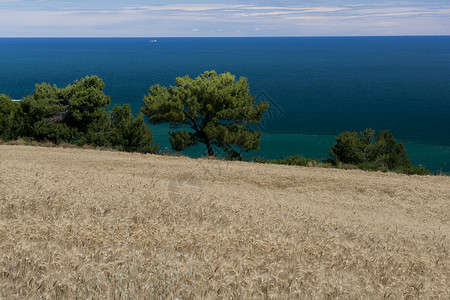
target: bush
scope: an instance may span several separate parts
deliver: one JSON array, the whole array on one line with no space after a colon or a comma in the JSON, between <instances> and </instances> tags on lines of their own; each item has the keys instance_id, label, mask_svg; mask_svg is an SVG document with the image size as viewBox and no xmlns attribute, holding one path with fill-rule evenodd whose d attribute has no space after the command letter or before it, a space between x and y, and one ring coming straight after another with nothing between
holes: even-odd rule
<instances>
[{"instance_id":1,"label":"bush","mask_svg":"<svg viewBox=\"0 0 450 300\"><path fill-rule=\"evenodd\" d=\"M431 175L431 172L424 167L423 166L417 167L410 166L412 167L405 169L401 172L410 175Z\"/></svg>"},{"instance_id":2,"label":"bush","mask_svg":"<svg viewBox=\"0 0 450 300\"><path fill-rule=\"evenodd\" d=\"M291 156L279 161L280 164L291 165L304 166L308 166L308 162L309 163L312 161L308 159L307 159L300 155L294 155L296 156Z\"/></svg>"},{"instance_id":3,"label":"bush","mask_svg":"<svg viewBox=\"0 0 450 300\"><path fill-rule=\"evenodd\" d=\"M306 158L301 155L297 155L291 156L280 160L274 159L267 159L260 157L254 157L249 160L249 161L258 163L275 164L285 165L306 166L314 166L319 165L324 166L326 165L322 163L316 160L317 159Z\"/></svg>"}]
</instances>

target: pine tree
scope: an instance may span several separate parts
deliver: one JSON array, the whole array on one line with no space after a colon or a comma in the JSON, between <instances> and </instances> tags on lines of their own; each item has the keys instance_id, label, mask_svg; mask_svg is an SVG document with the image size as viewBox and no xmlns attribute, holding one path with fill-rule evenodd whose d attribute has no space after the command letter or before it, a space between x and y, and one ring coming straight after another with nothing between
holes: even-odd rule
<instances>
[{"instance_id":1,"label":"pine tree","mask_svg":"<svg viewBox=\"0 0 450 300\"><path fill-rule=\"evenodd\" d=\"M221 148L231 158L240 158L242 152L259 149L261 131L253 130L249 125L259 123L268 107L268 103L262 102L255 105L255 99L250 93L249 86L246 78L242 77L236 81L234 76L229 73L218 74L214 71L207 71L193 79L188 76L176 78L176 86L165 87L158 85L151 86L148 95L144 97L144 106L140 109L149 119L150 123L170 122L172 130L179 127L178 131L170 132L170 141L174 150L181 151L191 146L201 143L205 145L209 156L214 156L213 146Z\"/></svg>"},{"instance_id":2,"label":"pine tree","mask_svg":"<svg viewBox=\"0 0 450 300\"><path fill-rule=\"evenodd\" d=\"M6 95L0 93L0 139L6 140L10 140L15 139L19 136L23 128L23 120L21 116L21 108L19 103L12 101L12 99Z\"/></svg>"}]
</instances>

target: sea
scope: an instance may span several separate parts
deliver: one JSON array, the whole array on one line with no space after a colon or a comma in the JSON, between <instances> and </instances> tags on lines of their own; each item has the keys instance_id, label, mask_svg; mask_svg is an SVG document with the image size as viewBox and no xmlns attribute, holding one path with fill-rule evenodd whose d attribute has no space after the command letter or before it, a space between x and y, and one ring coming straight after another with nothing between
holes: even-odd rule
<instances>
[{"instance_id":1,"label":"sea","mask_svg":"<svg viewBox=\"0 0 450 300\"><path fill-rule=\"evenodd\" d=\"M174 85L176 77L188 75L193 78L207 70L232 73L238 78L244 75L248 80L251 92L257 101L269 101L270 108L257 128L263 132L259 149L246 155L279 159L298 154L319 159L329 158L328 151L341 131L363 131L366 127L378 130L388 129L405 145L407 153L415 166L424 166L436 173L450 173L450 36L404 36L399 37L278 37L256 38L7 38L0 38L0 92L18 100L32 93L35 83L47 82L62 87L88 75L99 75L106 84L105 93L111 96L111 107L115 104L130 104L134 113L138 113L150 86L155 84ZM160 144L161 151L172 152L168 137L169 125L150 125L154 135L154 142ZM206 153L201 146L185 151L188 156L200 156Z\"/></svg>"}]
</instances>

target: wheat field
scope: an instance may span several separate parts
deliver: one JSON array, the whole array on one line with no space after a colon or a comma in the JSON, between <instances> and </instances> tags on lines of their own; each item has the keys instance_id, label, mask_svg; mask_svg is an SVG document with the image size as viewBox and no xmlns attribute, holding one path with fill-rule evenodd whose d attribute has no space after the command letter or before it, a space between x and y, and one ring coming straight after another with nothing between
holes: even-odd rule
<instances>
[{"instance_id":1,"label":"wheat field","mask_svg":"<svg viewBox=\"0 0 450 300\"><path fill-rule=\"evenodd\" d=\"M381 299L450 298L450 223L450 176L410 176L386 173L259 164L90 150L1 145L0 150L0 298L9 299L309 299Z\"/></svg>"}]
</instances>

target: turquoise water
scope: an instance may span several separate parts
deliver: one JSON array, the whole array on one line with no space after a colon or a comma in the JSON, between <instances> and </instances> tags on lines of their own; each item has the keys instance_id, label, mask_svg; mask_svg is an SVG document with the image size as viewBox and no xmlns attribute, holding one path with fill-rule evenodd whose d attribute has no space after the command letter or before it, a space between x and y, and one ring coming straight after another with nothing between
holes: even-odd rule
<instances>
[{"instance_id":1,"label":"turquoise water","mask_svg":"<svg viewBox=\"0 0 450 300\"><path fill-rule=\"evenodd\" d=\"M149 43L154 38L52 39L0 39L0 92L18 99L33 92L35 82L48 82L64 86L83 76L95 74L103 78L106 84L106 93L110 95L113 104L131 103L134 113L138 112L149 86L158 83L165 85L174 84L175 77L187 74L195 76L206 70L226 71L248 78L252 92L258 99L270 101L271 109L262 123L263 136L260 150L251 154L275 159L300 153L308 157L325 158L335 136L344 130L360 131L368 127L391 130L397 138L405 143L408 154L415 165L424 165L433 170L450 172L450 50L450 37L332 37L326 38L162 38L156 43ZM170 147L166 126L152 126L156 142L161 144L161 148ZM194 156L202 153L203 149L194 149L186 152Z\"/></svg>"}]
</instances>

